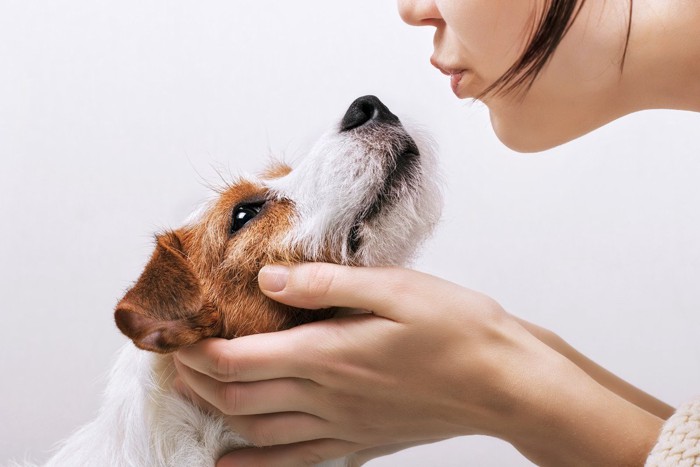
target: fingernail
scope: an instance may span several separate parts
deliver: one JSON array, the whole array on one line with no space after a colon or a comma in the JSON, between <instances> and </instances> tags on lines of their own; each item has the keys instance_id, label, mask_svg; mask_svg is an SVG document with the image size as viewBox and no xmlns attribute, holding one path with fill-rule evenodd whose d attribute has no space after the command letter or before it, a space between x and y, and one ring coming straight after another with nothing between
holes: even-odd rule
<instances>
[{"instance_id":1,"label":"fingernail","mask_svg":"<svg viewBox=\"0 0 700 467\"><path fill-rule=\"evenodd\" d=\"M269 266L264 266L260 271L258 277L259 286L263 290L271 292L278 292L283 290L287 283L289 275L289 268L284 266L274 265Z\"/></svg>"}]
</instances>

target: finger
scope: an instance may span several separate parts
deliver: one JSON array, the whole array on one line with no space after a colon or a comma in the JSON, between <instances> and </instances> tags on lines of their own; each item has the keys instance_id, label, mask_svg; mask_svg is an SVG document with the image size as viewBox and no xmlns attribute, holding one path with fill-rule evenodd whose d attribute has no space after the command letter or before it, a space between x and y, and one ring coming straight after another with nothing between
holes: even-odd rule
<instances>
[{"instance_id":1,"label":"finger","mask_svg":"<svg viewBox=\"0 0 700 467\"><path fill-rule=\"evenodd\" d=\"M184 383L184 381L178 376L176 376L173 381L173 387L179 394L188 399L196 405L202 409L210 413L215 414L220 414L221 412L219 409L198 395Z\"/></svg>"},{"instance_id":2,"label":"finger","mask_svg":"<svg viewBox=\"0 0 700 467\"><path fill-rule=\"evenodd\" d=\"M416 308L416 302L422 295L415 292L418 283L433 290L438 287L450 287L450 283L416 271L398 268L358 268L325 263L306 263L287 267L274 265L262 267L258 277L261 290L272 299L295 307L313 309L332 307L345 307L369 310L380 316L400 321L408 310Z\"/></svg>"},{"instance_id":3,"label":"finger","mask_svg":"<svg viewBox=\"0 0 700 467\"><path fill-rule=\"evenodd\" d=\"M309 368L309 363L302 364L303 352L299 352L299 348L308 348L308 342L299 342L303 336L298 336L294 329L274 333L245 336L231 340L216 338L209 338L187 347L178 350L175 355L177 360L194 370L222 382L240 382L293 377L306 377L305 368Z\"/></svg>"},{"instance_id":4,"label":"finger","mask_svg":"<svg viewBox=\"0 0 700 467\"><path fill-rule=\"evenodd\" d=\"M262 414L282 412L300 412L315 413L318 409L317 384L309 380L290 378L267 380L251 382L223 383L180 364L175 358L175 365L182 380L200 397L227 415L243 415Z\"/></svg>"},{"instance_id":5,"label":"finger","mask_svg":"<svg viewBox=\"0 0 700 467\"><path fill-rule=\"evenodd\" d=\"M324 461L341 458L361 448L361 445L345 441L329 439L324 439L302 443L261 448L253 448L238 450L223 457L217 463L215 467L300 467L317 465Z\"/></svg>"},{"instance_id":6,"label":"finger","mask_svg":"<svg viewBox=\"0 0 700 467\"><path fill-rule=\"evenodd\" d=\"M227 417L227 422L230 427L248 441L258 447L263 447L304 442L314 440L332 438L335 434L332 430L332 425L327 421L319 417L305 413L291 412L248 416L235 416Z\"/></svg>"}]
</instances>

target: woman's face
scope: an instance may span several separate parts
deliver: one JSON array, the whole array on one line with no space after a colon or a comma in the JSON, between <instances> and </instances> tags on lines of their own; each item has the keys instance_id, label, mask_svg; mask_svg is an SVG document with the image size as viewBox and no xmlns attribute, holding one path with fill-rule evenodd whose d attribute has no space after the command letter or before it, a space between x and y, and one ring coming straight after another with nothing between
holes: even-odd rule
<instances>
[{"instance_id":1,"label":"woman's face","mask_svg":"<svg viewBox=\"0 0 700 467\"><path fill-rule=\"evenodd\" d=\"M476 97L487 87L507 71L523 52L527 44L528 35L534 23L538 4L545 0L464 0L450 1L400 0L399 5L400 15L408 23L414 25L431 25L436 27L434 39L434 52L431 58L431 64L447 75L451 75L451 85L456 96L460 98Z\"/></svg>"},{"instance_id":2,"label":"woman's face","mask_svg":"<svg viewBox=\"0 0 700 467\"><path fill-rule=\"evenodd\" d=\"M624 47L626 18L619 2L593 2L589 0L527 94L492 94L482 99L489 109L494 130L503 143L518 151L536 151L555 146L581 135L615 118L618 96L610 89L618 85L620 77L620 61ZM519 58L528 46L530 38L550 2L545 0L398 0L399 11L403 20L412 25L435 26L434 47L431 63L450 78L450 86L458 98L472 98L478 96L509 69ZM617 8L601 6L610 3L617 4ZM611 8L616 12L602 9Z\"/></svg>"}]
</instances>

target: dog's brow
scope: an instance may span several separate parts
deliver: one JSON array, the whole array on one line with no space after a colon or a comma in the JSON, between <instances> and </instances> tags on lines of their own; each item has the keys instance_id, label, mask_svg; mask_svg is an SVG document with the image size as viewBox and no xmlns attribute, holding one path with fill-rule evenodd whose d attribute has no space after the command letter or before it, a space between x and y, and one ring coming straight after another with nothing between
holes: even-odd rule
<instances>
[{"instance_id":1,"label":"dog's brow","mask_svg":"<svg viewBox=\"0 0 700 467\"><path fill-rule=\"evenodd\" d=\"M205 200L201 201L187 217L184 222L184 225L187 226L193 225L201 221L205 214L217 200L217 196L214 194L210 194Z\"/></svg>"}]
</instances>

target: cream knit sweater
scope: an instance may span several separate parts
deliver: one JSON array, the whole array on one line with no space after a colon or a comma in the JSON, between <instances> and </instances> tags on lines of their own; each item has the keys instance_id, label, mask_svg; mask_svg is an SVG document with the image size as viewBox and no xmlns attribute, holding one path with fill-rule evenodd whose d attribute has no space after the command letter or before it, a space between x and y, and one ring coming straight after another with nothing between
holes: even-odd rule
<instances>
[{"instance_id":1,"label":"cream knit sweater","mask_svg":"<svg viewBox=\"0 0 700 467\"><path fill-rule=\"evenodd\" d=\"M675 413L664 424L659 438L646 462L646 467L700 467L700 396L694 400L679 407Z\"/></svg>"}]
</instances>

